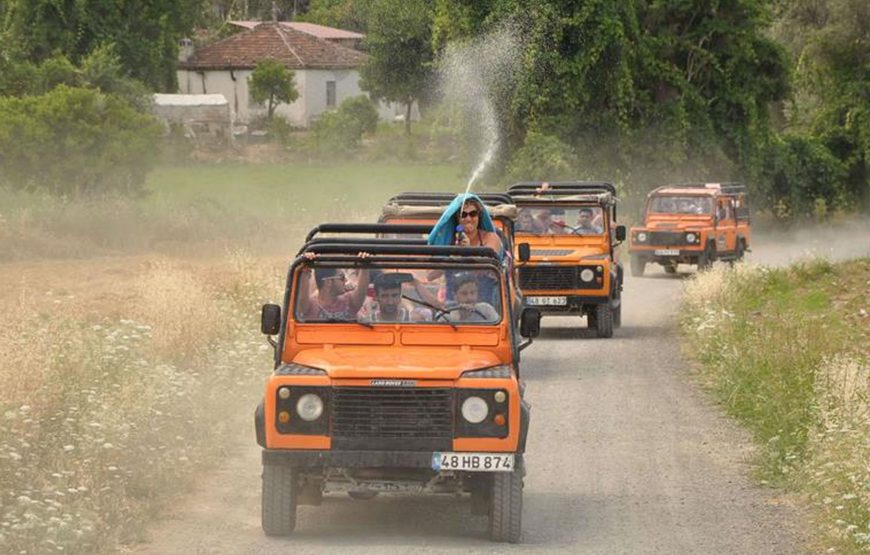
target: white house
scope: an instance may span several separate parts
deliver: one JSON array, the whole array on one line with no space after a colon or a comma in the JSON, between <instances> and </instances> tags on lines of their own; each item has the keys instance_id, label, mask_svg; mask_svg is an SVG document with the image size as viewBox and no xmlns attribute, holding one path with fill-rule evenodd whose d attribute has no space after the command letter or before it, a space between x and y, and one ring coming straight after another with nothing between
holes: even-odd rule
<instances>
[{"instance_id":1,"label":"white house","mask_svg":"<svg viewBox=\"0 0 870 555\"><path fill-rule=\"evenodd\" d=\"M295 72L294 81L300 97L290 105L282 104L275 111L297 126L308 127L322 112L335 108L345 99L366 94L359 86L359 68L368 57L363 53L279 23L265 22L251 29L197 49L187 59L180 62L178 72L179 92L186 94L222 94L228 101L238 123L249 123L252 118L266 113L266 106L253 101L249 94L248 79L258 62L270 58L277 60ZM391 120L405 111L402 106L387 106L379 105L380 118Z\"/></svg>"}]
</instances>

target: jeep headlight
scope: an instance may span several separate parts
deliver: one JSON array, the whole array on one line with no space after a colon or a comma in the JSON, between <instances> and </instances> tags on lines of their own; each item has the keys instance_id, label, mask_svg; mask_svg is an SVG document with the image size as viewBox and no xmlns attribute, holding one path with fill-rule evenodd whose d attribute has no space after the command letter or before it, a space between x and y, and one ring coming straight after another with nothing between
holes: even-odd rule
<instances>
[{"instance_id":1,"label":"jeep headlight","mask_svg":"<svg viewBox=\"0 0 870 555\"><path fill-rule=\"evenodd\" d=\"M639 232L636 236L637 241L642 243L647 241L648 235L644 232Z\"/></svg>"},{"instance_id":2,"label":"jeep headlight","mask_svg":"<svg viewBox=\"0 0 870 555\"><path fill-rule=\"evenodd\" d=\"M308 422L311 422L316 420L322 415L324 407L322 399L317 394L309 393L301 396L296 404L296 411L300 418Z\"/></svg>"},{"instance_id":3,"label":"jeep headlight","mask_svg":"<svg viewBox=\"0 0 870 555\"><path fill-rule=\"evenodd\" d=\"M474 424L478 424L484 421L488 415L489 409L487 402L483 398L476 396L470 396L464 400L461 406L461 413L464 419L469 422Z\"/></svg>"},{"instance_id":4,"label":"jeep headlight","mask_svg":"<svg viewBox=\"0 0 870 555\"><path fill-rule=\"evenodd\" d=\"M695 243L697 239L697 235L694 233L687 233L685 237L687 243Z\"/></svg>"},{"instance_id":5,"label":"jeep headlight","mask_svg":"<svg viewBox=\"0 0 870 555\"><path fill-rule=\"evenodd\" d=\"M594 278L594 273L592 269L586 268L587 269L583 269L580 273L580 279L585 282L591 282Z\"/></svg>"}]
</instances>

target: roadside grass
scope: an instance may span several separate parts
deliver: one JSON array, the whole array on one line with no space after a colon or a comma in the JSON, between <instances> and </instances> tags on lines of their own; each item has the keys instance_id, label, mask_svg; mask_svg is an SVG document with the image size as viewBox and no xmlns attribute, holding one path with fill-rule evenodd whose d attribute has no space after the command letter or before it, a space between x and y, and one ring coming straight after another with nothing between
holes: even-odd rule
<instances>
[{"instance_id":1,"label":"roadside grass","mask_svg":"<svg viewBox=\"0 0 870 555\"><path fill-rule=\"evenodd\" d=\"M870 552L870 351L870 258L835 264L819 259L802 261L781 269L748 266L722 267L700 274L685 285L681 326L689 351L700 363L700 377L728 412L751 430L760 447L757 468L761 482L806 494L818 518L820 542L827 548L847 552Z\"/></svg>"},{"instance_id":2,"label":"roadside grass","mask_svg":"<svg viewBox=\"0 0 870 555\"><path fill-rule=\"evenodd\" d=\"M390 195L406 190L461 190L465 183L456 166L388 163L345 163L332 166L280 164L245 165L241 164L176 166L163 166L150 173L146 185L147 194L140 198L115 197L68 201L43 194L0 189L0 261L42 258L63 258L143 252L191 255L221 253L231 247L242 247L254 252L287 252L299 242L298 231L324 221L370 221Z\"/></svg>"},{"instance_id":3,"label":"roadside grass","mask_svg":"<svg viewBox=\"0 0 870 555\"><path fill-rule=\"evenodd\" d=\"M118 544L141 541L148 518L157 514L205 468L211 467L227 445L226 432L241 415L249 416L271 363L271 351L257 332L258 306L281 277L255 264L249 255L231 255L219 280L208 281L166 261L154 265L134 284L135 294L124 319L80 318L75 311L38 312L33 298L21 297L17 310L0 313L0 503L0 553L89 553L114 551Z\"/></svg>"}]
</instances>

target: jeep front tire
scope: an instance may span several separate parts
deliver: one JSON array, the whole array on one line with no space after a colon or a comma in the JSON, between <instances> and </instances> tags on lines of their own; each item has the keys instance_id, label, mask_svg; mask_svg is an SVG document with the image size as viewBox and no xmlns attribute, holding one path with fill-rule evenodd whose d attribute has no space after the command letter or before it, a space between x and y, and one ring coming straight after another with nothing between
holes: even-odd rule
<instances>
[{"instance_id":1,"label":"jeep front tire","mask_svg":"<svg viewBox=\"0 0 870 555\"><path fill-rule=\"evenodd\" d=\"M613 336L614 318L613 309L609 303L595 305L595 327L598 338L609 338Z\"/></svg>"},{"instance_id":2,"label":"jeep front tire","mask_svg":"<svg viewBox=\"0 0 870 555\"><path fill-rule=\"evenodd\" d=\"M296 472L292 467L279 465L267 465L263 465L262 486L262 501L261 516L262 528L267 536L288 536L294 531L296 523L298 478Z\"/></svg>"},{"instance_id":3,"label":"jeep front tire","mask_svg":"<svg viewBox=\"0 0 870 555\"><path fill-rule=\"evenodd\" d=\"M523 490L523 482L522 471L519 467L510 472L500 472L493 475L491 496L490 494L489 531L491 541L500 542L519 543L521 536Z\"/></svg>"}]
</instances>

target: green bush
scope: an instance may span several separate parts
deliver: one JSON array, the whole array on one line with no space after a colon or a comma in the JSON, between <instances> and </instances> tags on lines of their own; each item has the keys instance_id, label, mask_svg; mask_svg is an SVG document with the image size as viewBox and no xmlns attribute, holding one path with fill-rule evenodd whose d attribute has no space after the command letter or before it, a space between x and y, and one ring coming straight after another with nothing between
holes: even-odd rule
<instances>
[{"instance_id":1,"label":"green bush","mask_svg":"<svg viewBox=\"0 0 870 555\"><path fill-rule=\"evenodd\" d=\"M571 147L555 137L537 132L529 131L524 146L515 153L508 167L507 178L510 182L536 180L554 180L567 179L574 176L576 163L575 155Z\"/></svg>"},{"instance_id":2,"label":"green bush","mask_svg":"<svg viewBox=\"0 0 870 555\"><path fill-rule=\"evenodd\" d=\"M62 196L77 196L115 191L120 192L135 192L141 190L145 176L155 162L161 128L152 117L138 112L127 102L113 95L105 95L95 90L60 86L45 94L20 98L0 98L0 185L14 189L43 190Z\"/></svg>"},{"instance_id":3,"label":"green bush","mask_svg":"<svg viewBox=\"0 0 870 555\"><path fill-rule=\"evenodd\" d=\"M776 139L768 145L762 158L762 167L759 182L759 189L765 205L772 207L776 216L783 219L802 216L825 216L833 211L851 204L844 189L845 169L843 165L819 139L800 136L786 135Z\"/></svg>"},{"instance_id":4,"label":"green bush","mask_svg":"<svg viewBox=\"0 0 870 555\"><path fill-rule=\"evenodd\" d=\"M374 132L377 126L378 114L372 102L367 97L361 96L345 100L336 111L323 113L312 128L314 145L318 155L326 156L338 153L346 153L356 150L360 145L363 134L367 132Z\"/></svg>"}]
</instances>

